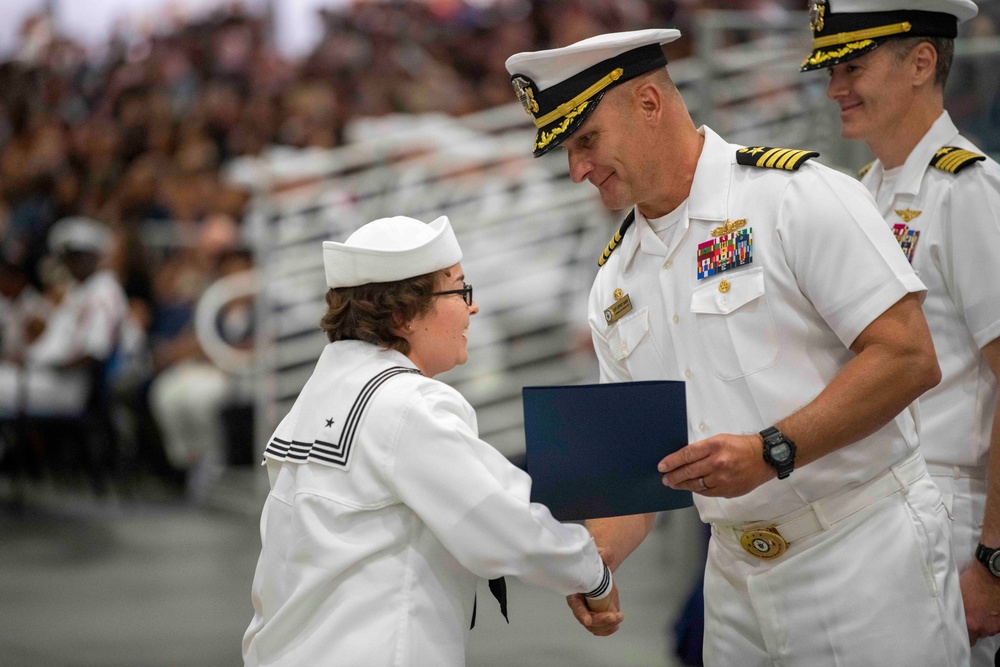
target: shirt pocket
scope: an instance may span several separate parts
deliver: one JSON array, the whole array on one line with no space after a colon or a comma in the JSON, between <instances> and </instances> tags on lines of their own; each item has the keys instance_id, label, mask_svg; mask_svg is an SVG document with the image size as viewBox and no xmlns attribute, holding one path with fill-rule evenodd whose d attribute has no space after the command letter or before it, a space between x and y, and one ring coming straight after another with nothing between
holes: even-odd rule
<instances>
[{"instance_id":1,"label":"shirt pocket","mask_svg":"<svg viewBox=\"0 0 1000 667\"><path fill-rule=\"evenodd\" d=\"M663 373L663 362L655 345L649 328L648 317L648 307L644 307L616 323L609 333L607 339L610 355L618 362L626 367L633 380L658 378Z\"/></svg>"},{"instance_id":2,"label":"shirt pocket","mask_svg":"<svg viewBox=\"0 0 1000 667\"><path fill-rule=\"evenodd\" d=\"M699 333L704 343L715 374L725 380L736 379L773 366L778 360L780 349L776 329L766 296L763 269L760 267L726 276L697 287L692 293L691 310L695 316ZM719 287L728 284L724 291Z\"/></svg>"}]
</instances>

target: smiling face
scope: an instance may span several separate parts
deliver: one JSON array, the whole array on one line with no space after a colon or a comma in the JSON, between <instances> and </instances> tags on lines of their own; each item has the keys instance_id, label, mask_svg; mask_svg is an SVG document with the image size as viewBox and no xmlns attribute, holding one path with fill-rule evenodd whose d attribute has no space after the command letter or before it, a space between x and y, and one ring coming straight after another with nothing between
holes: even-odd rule
<instances>
[{"instance_id":1,"label":"smiling face","mask_svg":"<svg viewBox=\"0 0 1000 667\"><path fill-rule=\"evenodd\" d=\"M399 335L409 343L410 350L407 356L426 376L431 377L465 363L468 357L467 346L467 336L471 316L479 312L478 304L473 301L471 306L466 304L461 294L434 296L430 310L412 320L399 330ZM463 289L465 278L460 262L447 269L437 273L434 291L438 292Z\"/></svg>"},{"instance_id":2,"label":"smiling face","mask_svg":"<svg viewBox=\"0 0 1000 667\"><path fill-rule=\"evenodd\" d=\"M907 75L910 56L899 60L891 49L883 46L852 60L829 68L830 79L827 90L827 96L839 104L842 127L842 137L849 139L858 139L870 143L884 137L893 135L900 122L912 105L914 90Z\"/></svg>"},{"instance_id":3,"label":"smiling face","mask_svg":"<svg viewBox=\"0 0 1000 667\"><path fill-rule=\"evenodd\" d=\"M640 127L628 105L628 87L624 86L608 92L588 119L560 146L567 151L571 178L576 184L587 180L598 189L604 205L610 210L618 210L642 201L646 186L638 177L644 173L641 164L641 156L645 154Z\"/></svg>"}]
</instances>

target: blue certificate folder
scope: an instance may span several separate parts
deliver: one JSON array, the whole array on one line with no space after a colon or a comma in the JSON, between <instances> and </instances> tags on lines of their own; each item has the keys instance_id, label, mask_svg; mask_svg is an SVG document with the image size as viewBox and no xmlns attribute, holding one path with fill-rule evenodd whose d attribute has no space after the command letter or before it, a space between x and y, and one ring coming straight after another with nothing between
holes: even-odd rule
<instances>
[{"instance_id":1,"label":"blue certificate folder","mask_svg":"<svg viewBox=\"0 0 1000 667\"><path fill-rule=\"evenodd\" d=\"M691 506L693 501L691 492L671 489L663 484L657 465L661 459L687 444L687 422L684 383L679 381L645 381L624 383L539 387L524 387L522 392L526 441L526 468L532 479L531 501L547 505L556 519L567 521L645 513Z\"/></svg>"}]
</instances>

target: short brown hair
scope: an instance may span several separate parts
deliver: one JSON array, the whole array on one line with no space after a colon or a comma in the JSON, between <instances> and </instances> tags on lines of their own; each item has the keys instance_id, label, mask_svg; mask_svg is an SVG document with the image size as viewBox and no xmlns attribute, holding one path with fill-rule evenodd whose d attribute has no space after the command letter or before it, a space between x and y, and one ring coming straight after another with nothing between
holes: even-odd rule
<instances>
[{"instance_id":1,"label":"short brown hair","mask_svg":"<svg viewBox=\"0 0 1000 667\"><path fill-rule=\"evenodd\" d=\"M439 274L449 275L443 270L411 278L393 282L375 283L327 290L326 299L328 307L320 323L330 342L342 340L359 340L407 354L409 350L408 342L394 333L394 329L431 310L433 297Z\"/></svg>"},{"instance_id":2,"label":"short brown hair","mask_svg":"<svg viewBox=\"0 0 1000 667\"><path fill-rule=\"evenodd\" d=\"M937 58L934 83L937 87L944 89L949 75L954 53L954 40L946 37L926 37L919 36L913 37L890 39L886 42L898 61L902 61L915 47L926 41L936 50Z\"/></svg>"}]
</instances>

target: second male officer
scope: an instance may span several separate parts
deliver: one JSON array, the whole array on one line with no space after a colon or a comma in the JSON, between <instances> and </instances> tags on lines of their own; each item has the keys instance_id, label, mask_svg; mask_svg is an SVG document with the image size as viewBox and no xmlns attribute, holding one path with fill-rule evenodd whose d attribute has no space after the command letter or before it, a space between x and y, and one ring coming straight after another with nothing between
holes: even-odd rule
<instances>
[{"instance_id":1,"label":"second male officer","mask_svg":"<svg viewBox=\"0 0 1000 667\"><path fill-rule=\"evenodd\" d=\"M811 10L814 49L802 66L803 71L827 68L830 75L827 95L839 104L844 138L864 140L877 158L861 178L928 291L923 306L943 373L941 383L920 398L921 451L953 517L953 552L958 565L974 665L992 665L1000 643L1000 480L1000 433L997 380L1000 375L1000 263L995 252L1000 242L1000 166L959 133L944 108L943 92L950 68L958 23L976 16L977 6L970 0L833 0L813 3Z\"/></svg>"},{"instance_id":2,"label":"second male officer","mask_svg":"<svg viewBox=\"0 0 1000 667\"><path fill-rule=\"evenodd\" d=\"M809 151L729 144L707 127L696 128L666 69L661 45L679 37L678 31L666 29L602 35L563 48L513 55L506 63L518 96L537 126L534 155L565 147L573 181L594 184L607 208L632 210L602 256L589 303L589 318L603 382L686 379L689 444L659 463L667 485L693 491L701 518L713 526L705 578L705 663L715 665L962 665L969 659L957 574L948 545L951 530L942 499L918 453L912 402L941 377L920 303L925 291L859 183L815 163ZM649 534L651 515L589 521L588 526L613 569ZM589 614L578 599L570 598L576 617L597 635L612 632L618 618Z\"/></svg>"}]
</instances>

